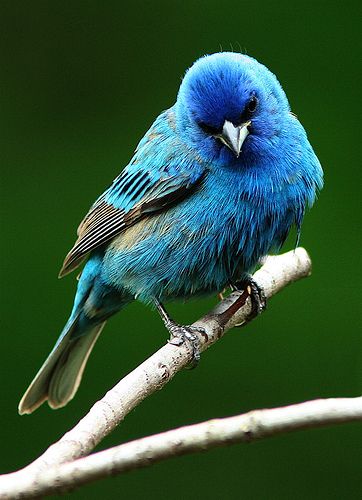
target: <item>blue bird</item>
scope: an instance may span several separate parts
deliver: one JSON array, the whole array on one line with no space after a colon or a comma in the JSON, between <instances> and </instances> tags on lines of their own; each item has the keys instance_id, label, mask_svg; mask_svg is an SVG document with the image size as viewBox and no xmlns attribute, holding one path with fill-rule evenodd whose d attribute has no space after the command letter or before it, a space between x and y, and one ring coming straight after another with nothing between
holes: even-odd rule
<instances>
[{"instance_id":1,"label":"blue bird","mask_svg":"<svg viewBox=\"0 0 362 500\"><path fill-rule=\"evenodd\" d=\"M20 402L19 414L31 413L47 400L51 408L63 407L73 398L78 388L89 355L108 318L135 299L157 307L176 345L195 338L193 327L177 325L168 316L162 304L172 299L218 292L228 285L250 280L249 274L265 255L280 248L294 224L299 232L306 207L312 205L323 181L322 168L307 138L305 130L290 109L286 95L274 74L254 59L245 55L223 52L201 57L185 74L174 106L159 115L139 144L129 164L92 206L78 228L78 238L65 260L59 276L67 275L88 258L79 280L73 310L56 344ZM195 360L199 354L195 343Z\"/></svg>"}]
</instances>

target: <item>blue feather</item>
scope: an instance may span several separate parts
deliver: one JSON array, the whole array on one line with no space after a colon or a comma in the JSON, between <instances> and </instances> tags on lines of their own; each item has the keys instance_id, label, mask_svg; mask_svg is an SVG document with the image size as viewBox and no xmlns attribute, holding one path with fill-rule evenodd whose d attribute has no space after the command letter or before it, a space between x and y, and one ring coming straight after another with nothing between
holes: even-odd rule
<instances>
[{"instance_id":1,"label":"blue feather","mask_svg":"<svg viewBox=\"0 0 362 500\"><path fill-rule=\"evenodd\" d=\"M87 358L104 322L131 300L137 299L150 304L175 298L186 298L193 295L218 292L230 283L241 279L253 270L265 255L280 248L293 225L297 226L298 236L306 208L312 205L323 183L323 172L302 125L291 111L286 95L274 74L250 56L232 53L218 53L199 59L187 72L180 87L176 104L158 117L140 142L130 163L93 205L78 229L78 239L66 258L61 275L71 271L89 255L80 279L72 313L63 334L20 403L19 412L31 412L46 399L52 407L63 406L74 396Z\"/></svg>"}]
</instances>

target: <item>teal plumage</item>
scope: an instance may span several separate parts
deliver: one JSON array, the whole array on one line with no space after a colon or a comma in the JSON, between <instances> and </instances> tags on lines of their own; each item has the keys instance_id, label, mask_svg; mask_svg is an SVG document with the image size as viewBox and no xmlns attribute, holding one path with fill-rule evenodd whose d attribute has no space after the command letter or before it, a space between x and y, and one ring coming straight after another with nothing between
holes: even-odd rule
<instances>
[{"instance_id":1,"label":"teal plumage","mask_svg":"<svg viewBox=\"0 0 362 500\"><path fill-rule=\"evenodd\" d=\"M69 320L58 342L20 403L19 413L30 413L46 400L52 408L64 406L74 395L79 384L86 360L106 320L134 299L156 305L170 299L220 291L228 284L246 278L264 255L280 248L293 225L300 229L306 207L313 204L317 192L322 186L322 170L300 122L291 112L286 96L276 78L267 68L248 56L231 53L219 53L199 59L185 75L175 105L159 116L139 144L130 163L93 205L78 229L78 239L64 262L61 275L67 274L88 258L79 280L74 306Z\"/></svg>"}]
</instances>

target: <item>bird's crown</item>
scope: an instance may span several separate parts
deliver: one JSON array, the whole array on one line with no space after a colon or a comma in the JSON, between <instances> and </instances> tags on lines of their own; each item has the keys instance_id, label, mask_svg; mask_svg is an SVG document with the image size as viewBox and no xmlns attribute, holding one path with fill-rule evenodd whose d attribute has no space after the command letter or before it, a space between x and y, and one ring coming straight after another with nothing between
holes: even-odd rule
<instances>
[{"instance_id":1,"label":"bird's crown","mask_svg":"<svg viewBox=\"0 0 362 500\"><path fill-rule=\"evenodd\" d=\"M289 110L289 105L283 90L274 74L256 60L246 55L228 52L222 52L205 56L196 61L187 72L181 84L178 99L187 109L189 115L198 123L215 130L219 129L226 119L235 124L248 119L250 115L257 111L259 104L261 111L276 113Z\"/></svg>"}]
</instances>

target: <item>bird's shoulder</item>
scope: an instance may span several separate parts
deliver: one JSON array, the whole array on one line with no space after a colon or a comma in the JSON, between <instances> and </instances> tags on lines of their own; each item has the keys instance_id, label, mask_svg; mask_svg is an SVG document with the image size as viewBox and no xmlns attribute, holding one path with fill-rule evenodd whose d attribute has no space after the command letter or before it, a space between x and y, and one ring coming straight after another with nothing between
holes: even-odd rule
<instances>
[{"instance_id":1,"label":"bird's shoulder","mask_svg":"<svg viewBox=\"0 0 362 500\"><path fill-rule=\"evenodd\" d=\"M108 189L98 198L80 224L77 231L78 239L66 257L60 275L64 275L76 268L89 252L109 241L136 222L154 212L165 210L170 206L178 202L193 192L201 182L205 175L206 167L200 158L178 137L173 108L160 114L139 144L129 164L114 180Z\"/></svg>"},{"instance_id":2,"label":"bird's shoulder","mask_svg":"<svg viewBox=\"0 0 362 500\"><path fill-rule=\"evenodd\" d=\"M129 163L115 179L112 184L102 196L105 201L120 209L127 211L142 199L144 195L143 185L146 191L154 187L163 192L167 184L171 190L178 185L195 183L204 175L207 169L207 163L198 155L196 150L190 147L177 131L176 120L176 114L174 108L170 108L159 115L136 147L134 154Z\"/></svg>"}]
</instances>

